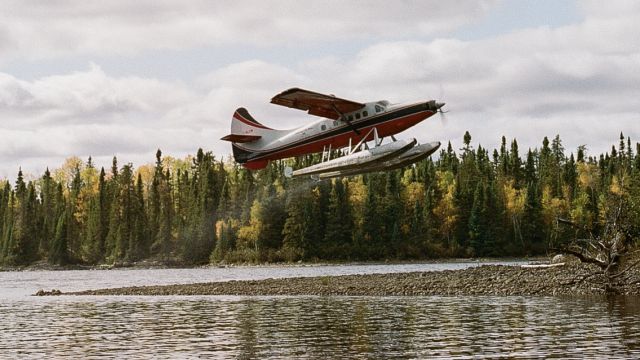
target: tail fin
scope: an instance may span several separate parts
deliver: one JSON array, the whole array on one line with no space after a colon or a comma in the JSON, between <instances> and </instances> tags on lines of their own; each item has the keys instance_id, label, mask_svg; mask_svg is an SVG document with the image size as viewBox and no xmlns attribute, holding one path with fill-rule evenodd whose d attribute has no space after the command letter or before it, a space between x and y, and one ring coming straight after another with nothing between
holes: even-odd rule
<instances>
[{"instance_id":1,"label":"tail fin","mask_svg":"<svg viewBox=\"0 0 640 360\"><path fill-rule=\"evenodd\" d=\"M252 143L258 141L266 134L274 130L261 124L251 116L245 108L238 108L234 113L231 124L231 134L224 136L221 140L229 141L232 142L233 155L237 163L245 163L250 160L254 152L245 147L240 147L235 144L242 143Z\"/></svg>"}]
</instances>

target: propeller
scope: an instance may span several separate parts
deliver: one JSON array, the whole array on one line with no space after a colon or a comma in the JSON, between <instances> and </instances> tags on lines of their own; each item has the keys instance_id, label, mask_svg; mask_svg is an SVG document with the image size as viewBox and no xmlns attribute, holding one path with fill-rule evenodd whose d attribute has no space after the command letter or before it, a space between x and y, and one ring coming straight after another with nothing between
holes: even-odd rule
<instances>
[{"instance_id":1,"label":"propeller","mask_svg":"<svg viewBox=\"0 0 640 360\"><path fill-rule=\"evenodd\" d=\"M443 126L447 126L448 124L448 119L446 115L444 115L450 111L445 111L441 108L446 104L444 103L438 103L439 106L437 112L439 113L441 122Z\"/></svg>"},{"instance_id":2,"label":"propeller","mask_svg":"<svg viewBox=\"0 0 640 360\"><path fill-rule=\"evenodd\" d=\"M448 120L445 114L449 111L445 111L441 108L446 104L444 103L436 103L437 111L440 115L441 124L446 127L448 124ZM443 99L445 96L445 92L442 83L438 83L439 89L439 99Z\"/></svg>"}]
</instances>

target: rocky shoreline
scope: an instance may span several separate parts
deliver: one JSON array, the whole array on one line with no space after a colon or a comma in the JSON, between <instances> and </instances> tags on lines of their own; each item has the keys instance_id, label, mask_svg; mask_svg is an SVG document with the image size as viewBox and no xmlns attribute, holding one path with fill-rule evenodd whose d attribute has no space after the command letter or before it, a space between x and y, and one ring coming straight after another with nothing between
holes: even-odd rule
<instances>
[{"instance_id":1,"label":"rocky shoreline","mask_svg":"<svg viewBox=\"0 0 640 360\"><path fill-rule=\"evenodd\" d=\"M605 290L598 283L599 275L589 277L588 281L577 281L593 273L594 267L582 264L567 264L556 266L529 266L485 265L459 270L380 274L310 277L186 284L159 286L146 286L91 290L69 293L61 293L57 290L41 291L35 295L133 295L137 296L188 295L231 295L252 296L307 295L330 296L413 296L436 295L454 296L463 295L536 295L540 296L581 295L603 295ZM640 283L622 287L620 293L626 295L640 295ZM640 272L635 268L632 278L640 279Z\"/></svg>"}]
</instances>

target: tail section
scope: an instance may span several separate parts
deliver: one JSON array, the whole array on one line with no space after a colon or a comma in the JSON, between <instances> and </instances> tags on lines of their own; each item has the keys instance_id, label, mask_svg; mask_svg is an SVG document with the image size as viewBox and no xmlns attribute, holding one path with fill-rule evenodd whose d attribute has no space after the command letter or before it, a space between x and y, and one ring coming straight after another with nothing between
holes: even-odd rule
<instances>
[{"instance_id":1,"label":"tail section","mask_svg":"<svg viewBox=\"0 0 640 360\"><path fill-rule=\"evenodd\" d=\"M245 108L238 108L233 115L231 126L231 134L225 136L220 140L231 141L235 161L242 164L249 168L260 168L266 166L267 161L258 161L250 162L251 158L255 156L258 152L259 144L259 140L268 134L276 131L261 124L251 116ZM243 144L242 146L237 144Z\"/></svg>"}]
</instances>

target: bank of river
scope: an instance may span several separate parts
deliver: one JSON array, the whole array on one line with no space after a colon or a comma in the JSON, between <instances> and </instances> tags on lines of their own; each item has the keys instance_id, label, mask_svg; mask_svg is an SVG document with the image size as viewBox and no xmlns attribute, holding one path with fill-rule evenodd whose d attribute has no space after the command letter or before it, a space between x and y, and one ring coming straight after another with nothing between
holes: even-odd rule
<instances>
[{"instance_id":1,"label":"bank of river","mask_svg":"<svg viewBox=\"0 0 640 360\"><path fill-rule=\"evenodd\" d=\"M546 267L531 267L500 265L486 265L457 270L408 272L402 273L304 277L214 282L153 286L138 286L93 290L65 293L75 295L254 295L261 296L284 295L335 295L358 296L473 295L598 295L603 294L603 288L593 284L602 280L598 276L590 277L588 281L581 282L577 280L592 273L595 268L580 264ZM640 295L640 283L622 288L622 293L626 295ZM636 270L633 277L640 277ZM45 296L52 294L44 291Z\"/></svg>"}]
</instances>

